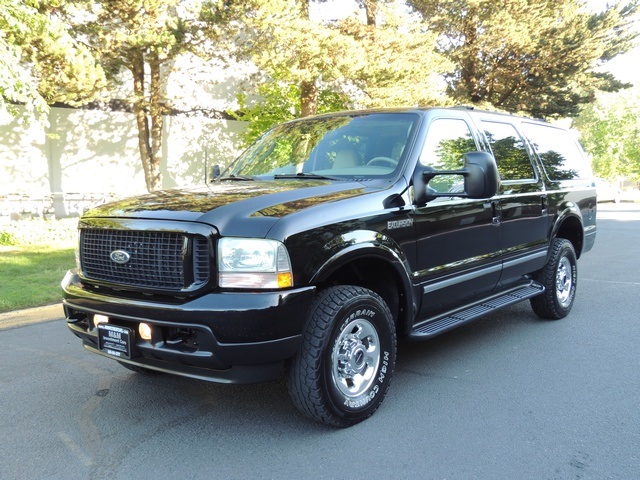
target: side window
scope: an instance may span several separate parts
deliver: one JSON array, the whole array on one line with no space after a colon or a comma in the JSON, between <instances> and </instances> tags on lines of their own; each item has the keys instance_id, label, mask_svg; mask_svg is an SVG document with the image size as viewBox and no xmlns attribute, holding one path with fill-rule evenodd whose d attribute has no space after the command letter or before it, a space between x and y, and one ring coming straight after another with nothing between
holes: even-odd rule
<instances>
[{"instance_id":1,"label":"side window","mask_svg":"<svg viewBox=\"0 0 640 480\"><path fill-rule=\"evenodd\" d=\"M516 180L529 180L535 178L535 173L524 142L513 125L506 123L486 121L482 121L482 126L489 142L498 166L499 175L503 181Z\"/></svg>"},{"instance_id":2,"label":"side window","mask_svg":"<svg viewBox=\"0 0 640 480\"><path fill-rule=\"evenodd\" d=\"M437 170L456 170L463 168L463 157L465 153L479 150L478 149L470 129L465 121L460 119L436 119L430 125L420 158L421 165L432 167ZM457 191L461 185L461 177L457 175L442 175L435 178L429 183L429 187L441 193Z\"/></svg>"},{"instance_id":3,"label":"side window","mask_svg":"<svg viewBox=\"0 0 640 480\"><path fill-rule=\"evenodd\" d=\"M542 162L547 175L552 180L566 180L586 178L591 175L590 169L582 150L577 141L567 131L551 126L529 123L524 123L524 128Z\"/></svg>"}]
</instances>

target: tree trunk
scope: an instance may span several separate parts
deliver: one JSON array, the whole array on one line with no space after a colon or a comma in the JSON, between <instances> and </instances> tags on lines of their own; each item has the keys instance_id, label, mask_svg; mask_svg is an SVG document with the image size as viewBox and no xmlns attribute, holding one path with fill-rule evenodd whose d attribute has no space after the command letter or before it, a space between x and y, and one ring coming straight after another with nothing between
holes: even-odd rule
<instances>
[{"instance_id":1,"label":"tree trunk","mask_svg":"<svg viewBox=\"0 0 640 480\"><path fill-rule=\"evenodd\" d=\"M464 56L460 61L461 71L460 83L466 99L474 103L480 102L483 98L481 91L481 87L478 80L482 76L479 70L478 59L479 52L477 44L477 25L473 19L469 21L465 21L466 26L463 30L465 39Z\"/></svg>"},{"instance_id":2,"label":"tree trunk","mask_svg":"<svg viewBox=\"0 0 640 480\"><path fill-rule=\"evenodd\" d=\"M301 117L304 117L314 115L317 113L317 101L318 93L317 86L315 81L306 81L301 83Z\"/></svg>"},{"instance_id":3,"label":"tree trunk","mask_svg":"<svg viewBox=\"0 0 640 480\"><path fill-rule=\"evenodd\" d=\"M364 0L363 4L365 9L366 17L368 26L376 26L377 0Z\"/></svg>"},{"instance_id":4,"label":"tree trunk","mask_svg":"<svg viewBox=\"0 0 640 480\"><path fill-rule=\"evenodd\" d=\"M152 190L156 190L162 188L162 174L161 170L163 130L163 110L161 88L162 90L162 83L160 71L160 61L156 53L152 53L149 60L150 68L150 92L149 111L151 122L151 174Z\"/></svg>"},{"instance_id":5,"label":"tree trunk","mask_svg":"<svg viewBox=\"0 0 640 480\"><path fill-rule=\"evenodd\" d=\"M300 94L301 108L301 117L316 115L317 113L318 91L315 78L314 80L301 82L300 86L301 96ZM309 0L298 0L304 18L309 19Z\"/></svg>"},{"instance_id":6,"label":"tree trunk","mask_svg":"<svg viewBox=\"0 0 640 480\"><path fill-rule=\"evenodd\" d=\"M154 106L148 107L145 89L145 66L143 52L134 52L131 58L131 69L133 76L135 98L133 108L138 130L138 145L145 179L146 187L149 192L160 189L162 185L162 180L159 155L162 138L162 116L160 111L160 122L158 122ZM153 85L153 67L152 76L151 97L159 95L159 91L154 93L155 88L160 88ZM150 116L152 124L150 128L149 121ZM155 105L158 110L160 105ZM152 110L149 115L147 110Z\"/></svg>"}]
</instances>

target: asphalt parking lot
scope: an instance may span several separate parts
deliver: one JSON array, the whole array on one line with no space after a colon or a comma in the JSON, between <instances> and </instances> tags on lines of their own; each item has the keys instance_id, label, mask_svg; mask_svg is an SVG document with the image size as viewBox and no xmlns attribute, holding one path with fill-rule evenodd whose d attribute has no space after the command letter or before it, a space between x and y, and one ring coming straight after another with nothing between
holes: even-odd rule
<instances>
[{"instance_id":1,"label":"asphalt parking lot","mask_svg":"<svg viewBox=\"0 0 640 480\"><path fill-rule=\"evenodd\" d=\"M640 473L640 313L640 257L637 252L640 235L640 203L600 204L597 243L579 262L578 294L571 316L557 322L539 321L525 302L424 343L400 345L396 372L388 395L378 412L366 422L342 431L315 424L298 414L288 399L285 383L239 386L220 385L165 375L143 375L132 373L111 360L88 353L67 330L58 305L34 312L0 316L0 426L0 479L139 479L258 478L371 479L404 478L447 479L633 479Z\"/></svg>"}]
</instances>

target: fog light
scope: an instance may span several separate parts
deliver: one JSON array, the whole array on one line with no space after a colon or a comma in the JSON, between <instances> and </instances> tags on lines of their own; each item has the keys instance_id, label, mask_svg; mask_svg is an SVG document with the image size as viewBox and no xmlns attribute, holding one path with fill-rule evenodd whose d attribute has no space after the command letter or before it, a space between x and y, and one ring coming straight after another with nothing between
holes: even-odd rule
<instances>
[{"instance_id":1,"label":"fog light","mask_svg":"<svg viewBox=\"0 0 640 480\"><path fill-rule=\"evenodd\" d=\"M145 340L149 341L152 337L152 333L150 325L149 325L145 323L140 323L138 329L140 337Z\"/></svg>"},{"instance_id":2,"label":"fog light","mask_svg":"<svg viewBox=\"0 0 640 480\"><path fill-rule=\"evenodd\" d=\"M105 324L109 322L109 317L104 315L99 314L95 314L93 318L94 326L97 328L99 324Z\"/></svg>"}]
</instances>

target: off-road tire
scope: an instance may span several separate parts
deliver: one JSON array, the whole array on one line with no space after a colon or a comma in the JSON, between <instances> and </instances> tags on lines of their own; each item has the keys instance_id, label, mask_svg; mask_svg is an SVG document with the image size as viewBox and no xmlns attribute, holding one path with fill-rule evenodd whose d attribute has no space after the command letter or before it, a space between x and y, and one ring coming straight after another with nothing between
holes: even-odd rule
<instances>
[{"instance_id":1,"label":"off-road tire","mask_svg":"<svg viewBox=\"0 0 640 480\"><path fill-rule=\"evenodd\" d=\"M568 240L561 238L557 238L552 241L550 257L543 268L534 274L534 279L545 287L545 292L538 296L531 298L530 302L534 312L541 318L545 319L556 320L566 317L570 312L575 299L577 284L577 267L576 254L572 243Z\"/></svg>"},{"instance_id":2,"label":"off-road tire","mask_svg":"<svg viewBox=\"0 0 640 480\"><path fill-rule=\"evenodd\" d=\"M317 295L307 318L302 344L296 355L289 363L287 370L287 384L292 401L302 413L322 423L338 427L347 427L363 421L376 411L386 394L395 364L396 352L396 333L392 314L382 298L370 290L355 286L337 286L326 289Z\"/></svg>"}]
</instances>

